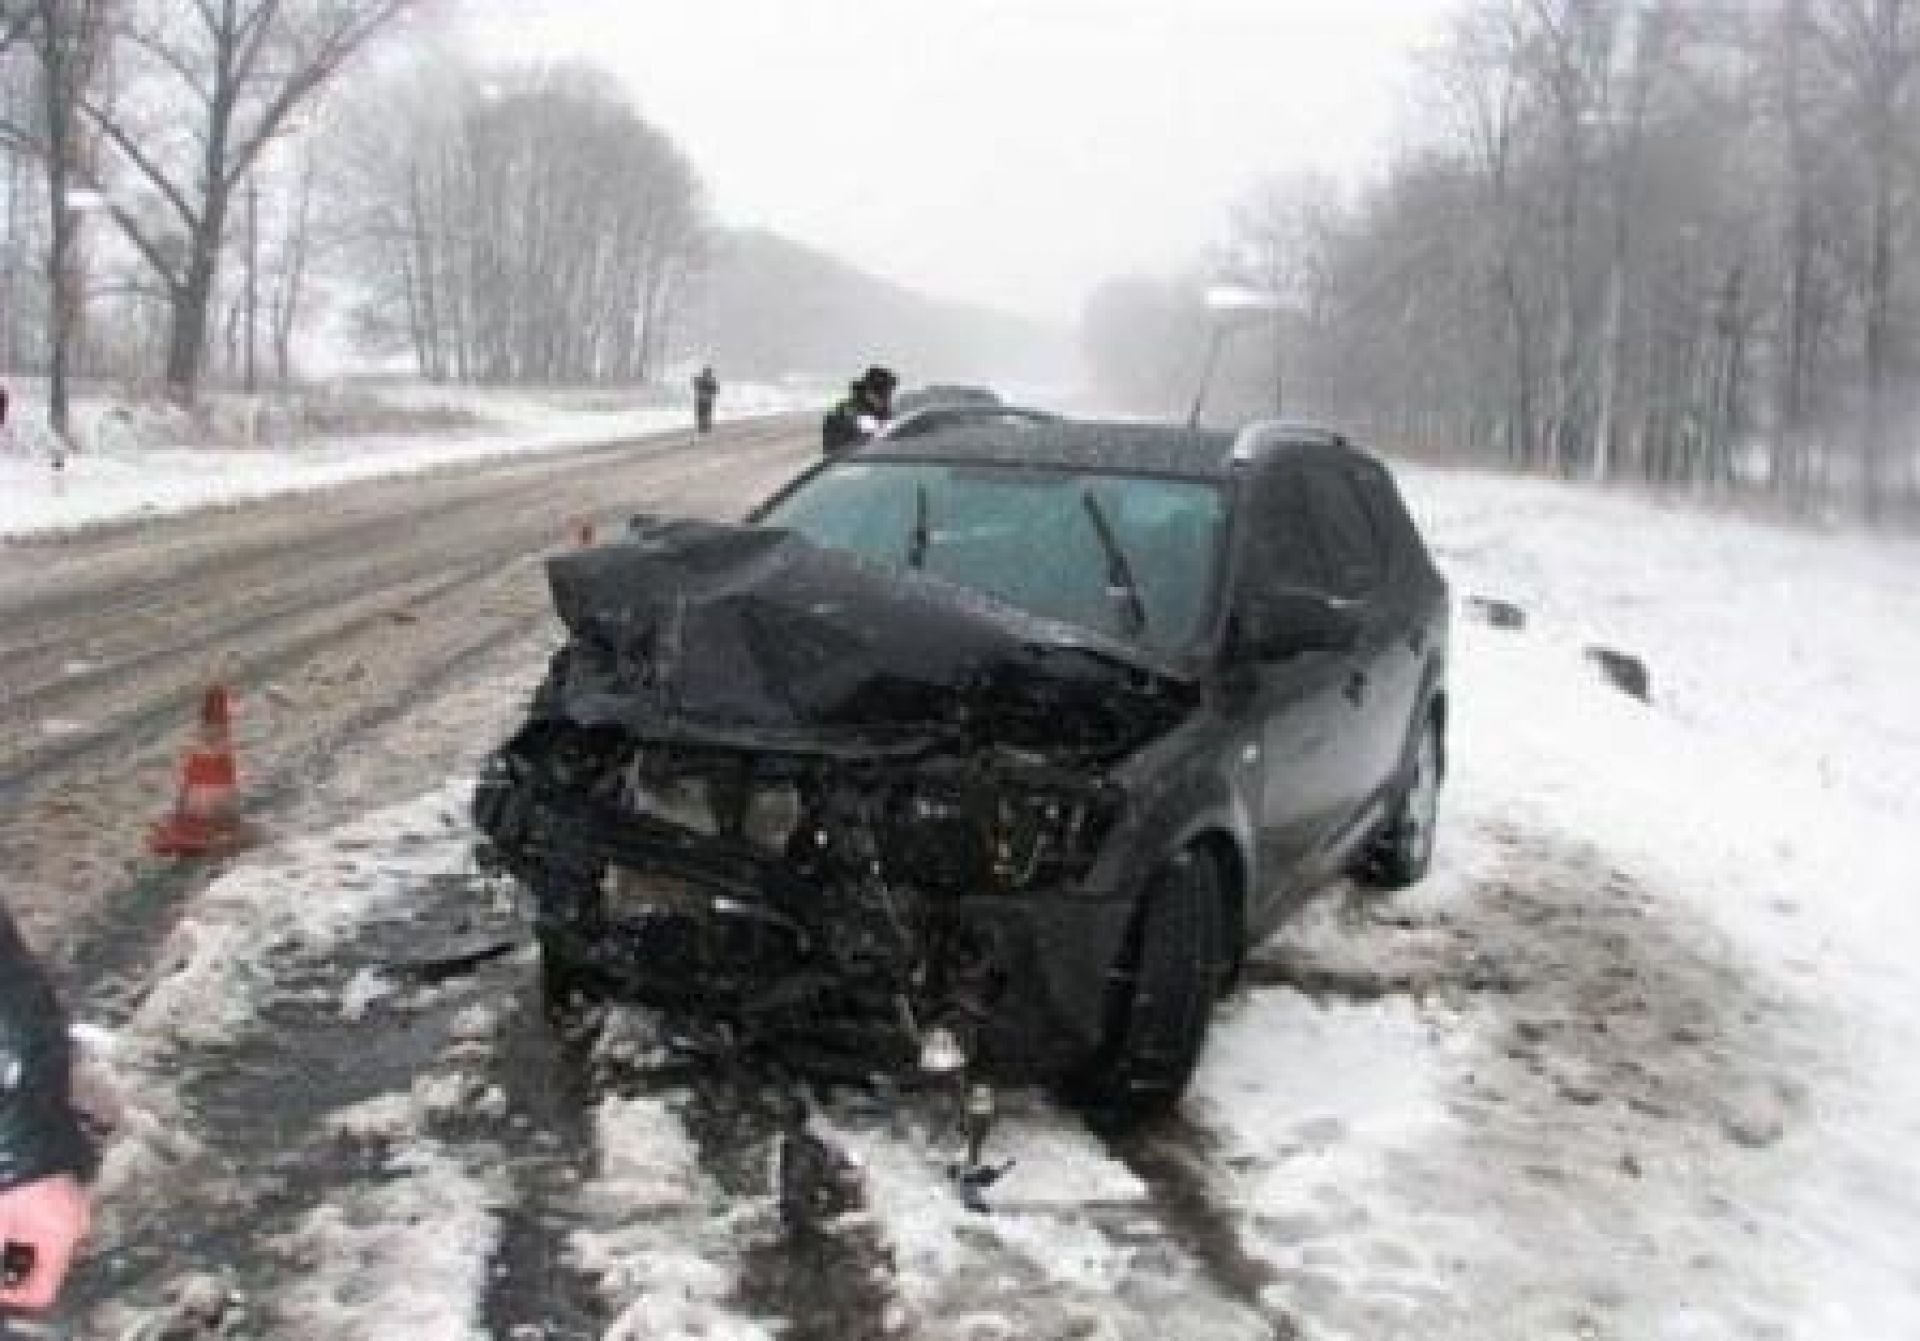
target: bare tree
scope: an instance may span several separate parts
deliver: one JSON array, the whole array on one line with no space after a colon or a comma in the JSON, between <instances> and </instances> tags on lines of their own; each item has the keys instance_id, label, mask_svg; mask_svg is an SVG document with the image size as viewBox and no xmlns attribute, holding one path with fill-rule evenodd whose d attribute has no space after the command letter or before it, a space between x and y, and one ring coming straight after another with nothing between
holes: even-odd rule
<instances>
[{"instance_id":1,"label":"bare tree","mask_svg":"<svg viewBox=\"0 0 1920 1341\"><path fill-rule=\"evenodd\" d=\"M1534 461L1539 393L1534 311L1523 278L1528 223L1525 198L1518 187L1526 112L1524 50L1527 40L1523 15L1507 0L1481 0L1459 14L1447 44L1436 53L1432 67L1435 86L1449 114L1477 190L1474 214L1481 219L1476 264L1493 299L1485 305L1481 382L1487 394L1505 388L1498 407L1477 398L1467 431L1472 442L1498 441L1509 461L1524 467Z\"/></svg>"},{"instance_id":2,"label":"bare tree","mask_svg":"<svg viewBox=\"0 0 1920 1341\"><path fill-rule=\"evenodd\" d=\"M1920 388L1912 330L1920 329L1920 279L1909 259L1920 232L1920 0L1464 0L1426 70L1436 112L1382 178L1319 239L1311 336L1289 365L1288 401L1333 413L1392 443L1462 451L1601 479L1634 470L1655 483L1688 488L1768 488L1792 498L1845 487L1882 515L1920 462L1897 430ZM1285 211L1240 209L1224 223L1231 269L1256 282L1286 283L1285 258L1298 252ZM1223 398L1240 405L1271 404L1272 367L1229 366ZM1118 287L1096 312L1111 350L1128 351ZM1168 364L1185 357L1172 330L1160 347ZM1146 330L1144 300L1133 302L1135 330Z\"/></svg>"},{"instance_id":3,"label":"bare tree","mask_svg":"<svg viewBox=\"0 0 1920 1341\"><path fill-rule=\"evenodd\" d=\"M310 150L302 158L294 182L275 265L275 280L270 299L270 316L276 380L283 386L293 380L292 351L313 262L314 242L314 197L317 172L315 156Z\"/></svg>"},{"instance_id":4,"label":"bare tree","mask_svg":"<svg viewBox=\"0 0 1920 1341\"><path fill-rule=\"evenodd\" d=\"M441 65L416 72L379 97L366 100L339 156L354 167L333 195L344 198L342 229L375 297L366 308L368 330L402 333L424 377L520 382L645 381L664 349L707 230L697 178L679 149L635 114L620 88L595 73L573 69L488 74Z\"/></svg>"},{"instance_id":5,"label":"bare tree","mask_svg":"<svg viewBox=\"0 0 1920 1341\"><path fill-rule=\"evenodd\" d=\"M109 0L27 0L5 20L0 35L8 46L20 46L32 52L37 69L36 122L29 124L0 123L0 141L37 159L43 165L48 211L48 250L47 254L49 418L54 433L64 443L70 436L70 365L81 306L81 285L77 261L80 229L74 187L87 174L79 109L96 72L101 52L101 26Z\"/></svg>"},{"instance_id":6,"label":"bare tree","mask_svg":"<svg viewBox=\"0 0 1920 1341\"><path fill-rule=\"evenodd\" d=\"M194 399L202 373L210 315L235 196L267 147L379 33L409 8L410 0L122 0L113 33L123 53L124 81L117 99L85 99L82 107L144 199L137 203L108 192L109 211L126 237L165 287L171 314L164 373L170 394L183 403Z\"/></svg>"},{"instance_id":7,"label":"bare tree","mask_svg":"<svg viewBox=\"0 0 1920 1341\"><path fill-rule=\"evenodd\" d=\"M1913 169L1907 154L1913 130L1910 119L1916 61L1920 59L1920 7L1903 0L1827 0L1822 9L1822 30L1836 65L1851 86L1863 155L1866 230L1862 271L1862 353L1864 377L1861 446L1864 499L1869 517L1878 516L1882 501L1893 405L1893 310L1897 280L1896 241L1901 188Z\"/></svg>"},{"instance_id":8,"label":"bare tree","mask_svg":"<svg viewBox=\"0 0 1920 1341\"><path fill-rule=\"evenodd\" d=\"M1263 291L1275 300L1266 332L1271 383L1270 405L1275 414L1286 411L1288 403L1290 326L1297 326L1299 336L1308 338L1321 321L1332 283L1332 256L1343 208L1337 183L1322 173L1304 173L1270 179L1255 189L1234 211L1224 275Z\"/></svg>"}]
</instances>

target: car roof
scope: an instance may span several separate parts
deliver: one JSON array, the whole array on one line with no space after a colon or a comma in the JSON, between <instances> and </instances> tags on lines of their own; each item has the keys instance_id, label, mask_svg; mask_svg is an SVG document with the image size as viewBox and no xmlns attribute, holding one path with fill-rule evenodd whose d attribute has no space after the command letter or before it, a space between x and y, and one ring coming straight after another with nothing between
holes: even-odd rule
<instances>
[{"instance_id":1,"label":"car roof","mask_svg":"<svg viewBox=\"0 0 1920 1341\"><path fill-rule=\"evenodd\" d=\"M983 417L945 425L919 435L894 439L882 438L859 452L857 459L1055 466L1067 468L1223 480L1281 450L1306 454L1337 453L1347 461L1358 455L1336 432L1307 425L1261 423L1236 433L1138 421L1042 419L1019 421Z\"/></svg>"}]
</instances>

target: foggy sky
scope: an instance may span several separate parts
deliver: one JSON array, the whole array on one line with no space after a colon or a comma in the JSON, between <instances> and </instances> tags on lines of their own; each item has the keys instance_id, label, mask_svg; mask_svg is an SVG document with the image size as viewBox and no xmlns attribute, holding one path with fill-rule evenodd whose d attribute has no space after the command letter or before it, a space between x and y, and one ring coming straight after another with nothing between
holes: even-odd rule
<instances>
[{"instance_id":1,"label":"foggy sky","mask_svg":"<svg viewBox=\"0 0 1920 1341\"><path fill-rule=\"evenodd\" d=\"M467 32L489 59L590 59L626 80L642 113L673 136L694 160L725 223L763 226L834 251L881 274L941 296L985 302L1061 324L1074 322L1089 288L1118 271L1178 269L1221 234L1230 205L1264 174L1307 167L1359 178L1383 161L1403 112L1408 60L1445 10L1442 0L471 0Z\"/></svg>"}]
</instances>

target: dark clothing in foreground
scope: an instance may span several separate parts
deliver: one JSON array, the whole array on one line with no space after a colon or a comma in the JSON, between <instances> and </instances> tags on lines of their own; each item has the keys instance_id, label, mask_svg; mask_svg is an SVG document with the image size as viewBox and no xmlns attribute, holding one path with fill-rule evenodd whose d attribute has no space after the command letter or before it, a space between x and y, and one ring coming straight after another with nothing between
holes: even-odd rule
<instances>
[{"instance_id":1,"label":"dark clothing in foreground","mask_svg":"<svg viewBox=\"0 0 1920 1341\"><path fill-rule=\"evenodd\" d=\"M4 909L0 909L0 1190L21 1186L62 1174L86 1175L92 1168L93 1154L70 1102L71 1055L64 1015L46 978L29 953Z\"/></svg>"}]
</instances>

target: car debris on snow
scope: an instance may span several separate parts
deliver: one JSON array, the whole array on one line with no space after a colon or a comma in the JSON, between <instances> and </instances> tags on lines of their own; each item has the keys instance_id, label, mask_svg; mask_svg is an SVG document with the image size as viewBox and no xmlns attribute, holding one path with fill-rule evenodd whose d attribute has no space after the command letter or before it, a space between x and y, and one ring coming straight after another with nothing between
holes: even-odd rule
<instances>
[{"instance_id":1,"label":"car debris on snow","mask_svg":"<svg viewBox=\"0 0 1920 1341\"><path fill-rule=\"evenodd\" d=\"M1467 599L1467 609L1491 627L1508 630L1520 630L1526 628L1527 620L1525 609L1509 600L1473 595Z\"/></svg>"},{"instance_id":2,"label":"car debris on snow","mask_svg":"<svg viewBox=\"0 0 1920 1341\"><path fill-rule=\"evenodd\" d=\"M1651 702L1651 686L1650 673L1644 661L1633 655L1605 646L1596 645L1587 647L1584 654L1599 670L1606 681L1624 693L1644 703Z\"/></svg>"}]
</instances>

